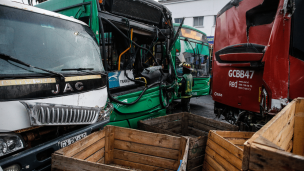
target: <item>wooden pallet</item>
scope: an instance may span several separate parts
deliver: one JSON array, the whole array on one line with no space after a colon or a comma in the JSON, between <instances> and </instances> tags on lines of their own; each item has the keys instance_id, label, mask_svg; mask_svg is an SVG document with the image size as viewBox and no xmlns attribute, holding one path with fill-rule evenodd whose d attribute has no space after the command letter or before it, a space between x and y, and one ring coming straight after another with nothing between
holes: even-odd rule
<instances>
[{"instance_id":1,"label":"wooden pallet","mask_svg":"<svg viewBox=\"0 0 304 171\"><path fill-rule=\"evenodd\" d=\"M264 126L251 138L245 143L243 164L242 170L273 170L277 171L298 170L304 170L304 98L299 98L294 100L290 103Z\"/></svg>"},{"instance_id":2,"label":"wooden pallet","mask_svg":"<svg viewBox=\"0 0 304 171\"><path fill-rule=\"evenodd\" d=\"M186 171L187 160L189 145L189 139L182 137L178 137L148 132L133 129L110 126L106 126L103 130L96 132L81 140L69 146L55 152L52 156L52 170L77 171L87 170L94 171L100 170L109 171L127 171L134 169L149 171L168 170L177 170L180 165L182 171ZM180 159L183 162L180 164Z\"/></svg>"},{"instance_id":3,"label":"wooden pallet","mask_svg":"<svg viewBox=\"0 0 304 171\"><path fill-rule=\"evenodd\" d=\"M205 157L203 171L214 171L212 170L221 171L238 171L242 169L242 164L244 144L247 140L253 136L254 132L247 132L225 131L217 131L213 130L209 132L206 150L205 153Z\"/></svg>"},{"instance_id":4,"label":"wooden pallet","mask_svg":"<svg viewBox=\"0 0 304 171\"><path fill-rule=\"evenodd\" d=\"M187 166L187 171L201 171L203 167L204 157L207 142L208 134L209 130L238 130L238 127L211 119L196 115L188 113L179 113L165 116L151 119L152 120L139 121L138 124L139 129L152 132L160 133L177 136L186 136L190 138L189 150Z\"/></svg>"}]
</instances>

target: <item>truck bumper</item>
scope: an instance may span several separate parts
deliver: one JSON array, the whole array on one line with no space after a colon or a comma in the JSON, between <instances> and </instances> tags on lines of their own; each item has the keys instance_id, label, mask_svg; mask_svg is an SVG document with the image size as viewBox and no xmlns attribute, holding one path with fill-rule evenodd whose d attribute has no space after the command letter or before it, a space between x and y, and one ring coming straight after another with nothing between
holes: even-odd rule
<instances>
[{"instance_id":1,"label":"truck bumper","mask_svg":"<svg viewBox=\"0 0 304 171\"><path fill-rule=\"evenodd\" d=\"M84 133L87 135L91 134L94 130L102 129L108 122L109 124L109 120L105 120L85 127L72 132L68 133L50 141L32 148L26 150L0 160L0 170L15 164L18 164L21 168L22 171L27 170L25 171L32 170L39 171L50 170L51 168L51 154L61 148L60 142L70 138L81 134ZM47 154L48 155L45 160L39 161L37 159L37 155L41 155L42 154Z\"/></svg>"}]
</instances>

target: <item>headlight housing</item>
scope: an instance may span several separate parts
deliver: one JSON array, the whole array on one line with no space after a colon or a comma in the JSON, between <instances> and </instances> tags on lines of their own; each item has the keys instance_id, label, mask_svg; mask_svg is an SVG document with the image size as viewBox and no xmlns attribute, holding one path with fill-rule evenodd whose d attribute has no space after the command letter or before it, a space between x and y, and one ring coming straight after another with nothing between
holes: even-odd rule
<instances>
[{"instance_id":1,"label":"headlight housing","mask_svg":"<svg viewBox=\"0 0 304 171\"><path fill-rule=\"evenodd\" d=\"M11 153L24 148L25 146L25 144L22 138L17 134L9 134L4 133L3 135L1 132L0 137L0 157Z\"/></svg>"},{"instance_id":2,"label":"headlight housing","mask_svg":"<svg viewBox=\"0 0 304 171\"><path fill-rule=\"evenodd\" d=\"M100 113L101 114L98 120L99 121L105 120L106 119L110 117L111 113L112 113L114 108L113 104L112 104L108 102L107 103L105 107Z\"/></svg>"}]
</instances>

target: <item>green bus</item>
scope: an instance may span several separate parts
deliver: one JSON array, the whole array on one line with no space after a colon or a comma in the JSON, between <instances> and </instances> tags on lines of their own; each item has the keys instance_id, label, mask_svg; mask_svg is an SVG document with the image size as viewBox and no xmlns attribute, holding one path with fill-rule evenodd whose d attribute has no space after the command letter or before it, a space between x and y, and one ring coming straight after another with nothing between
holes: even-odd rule
<instances>
[{"instance_id":1,"label":"green bus","mask_svg":"<svg viewBox=\"0 0 304 171\"><path fill-rule=\"evenodd\" d=\"M95 34L96 38L100 45L104 67L108 74L109 90L109 98L114 107L114 111L110 116L110 124L123 127L137 128L137 121L143 120L165 115L166 109L174 98L174 95L178 88L178 79L175 67L175 61L171 56L170 49L174 44L175 31L172 22L171 12L164 6L153 0L54 0L49 0L35 6L37 7L52 11L78 19L88 24ZM88 70L84 69L83 72L90 72L89 67Z\"/></svg>"},{"instance_id":2,"label":"green bus","mask_svg":"<svg viewBox=\"0 0 304 171\"><path fill-rule=\"evenodd\" d=\"M186 62L190 64L193 70L192 75L194 79L194 84L192 92L192 97L204 96L209 94L210 88L210 55L209 44L205 33L193 27L185 25L182 25L181 32L180 30L179 36L173 47L172 52L171 50L172 57L175 61L175 65L177 73L178 79L180 81L182 77L182 68L180 65L181 62ZM174 23L176 31L180 24ZM174 99L179 99L181 95L177 95Z\"/></svg>"}]
</instances>

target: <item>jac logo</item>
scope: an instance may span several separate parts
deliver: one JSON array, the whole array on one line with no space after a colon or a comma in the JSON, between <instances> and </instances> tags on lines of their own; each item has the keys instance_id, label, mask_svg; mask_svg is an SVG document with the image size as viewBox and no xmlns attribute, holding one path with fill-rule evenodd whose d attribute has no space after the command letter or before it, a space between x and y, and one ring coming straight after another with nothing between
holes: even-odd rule
<instances>
[{"instance_id":1,"label":"jac logo","mask_svg":"<svg viewBox=\"0 0 304 171\"><path fill-rule=\"evenodd\" d=\"M229 81L229 87L233 87L237 88L238 82L239 81L233 82L234 81Z\"/></svg>"},{"instance_id":2,"label":"jac logo","mask_svg":"<svg viewBox=\"0 0 304 171\"><path fill-rule=\"evenodd\" d=\"M223 97L222 96L222 94L220 93L215 92L214 95L215 96Z\"/></svg>"},{"instance_id":3,"label":"jac logo","mask_svg":"<svg viewBox=\"0 0 304 171\"><path fill-rule=\"evenodd\" d=\"M63 91L63 93L66 93L68 91L74 91L73 87L69 84L71 83L66 83L65 87ZM78 90L82 90L84 87L82 82L77 82L75 85L75 89ZM52 90L53 95L54 94L58 94L60 92L60 88L59 84L56 84L56 90Z\"/></svg>"}]
</instances>

